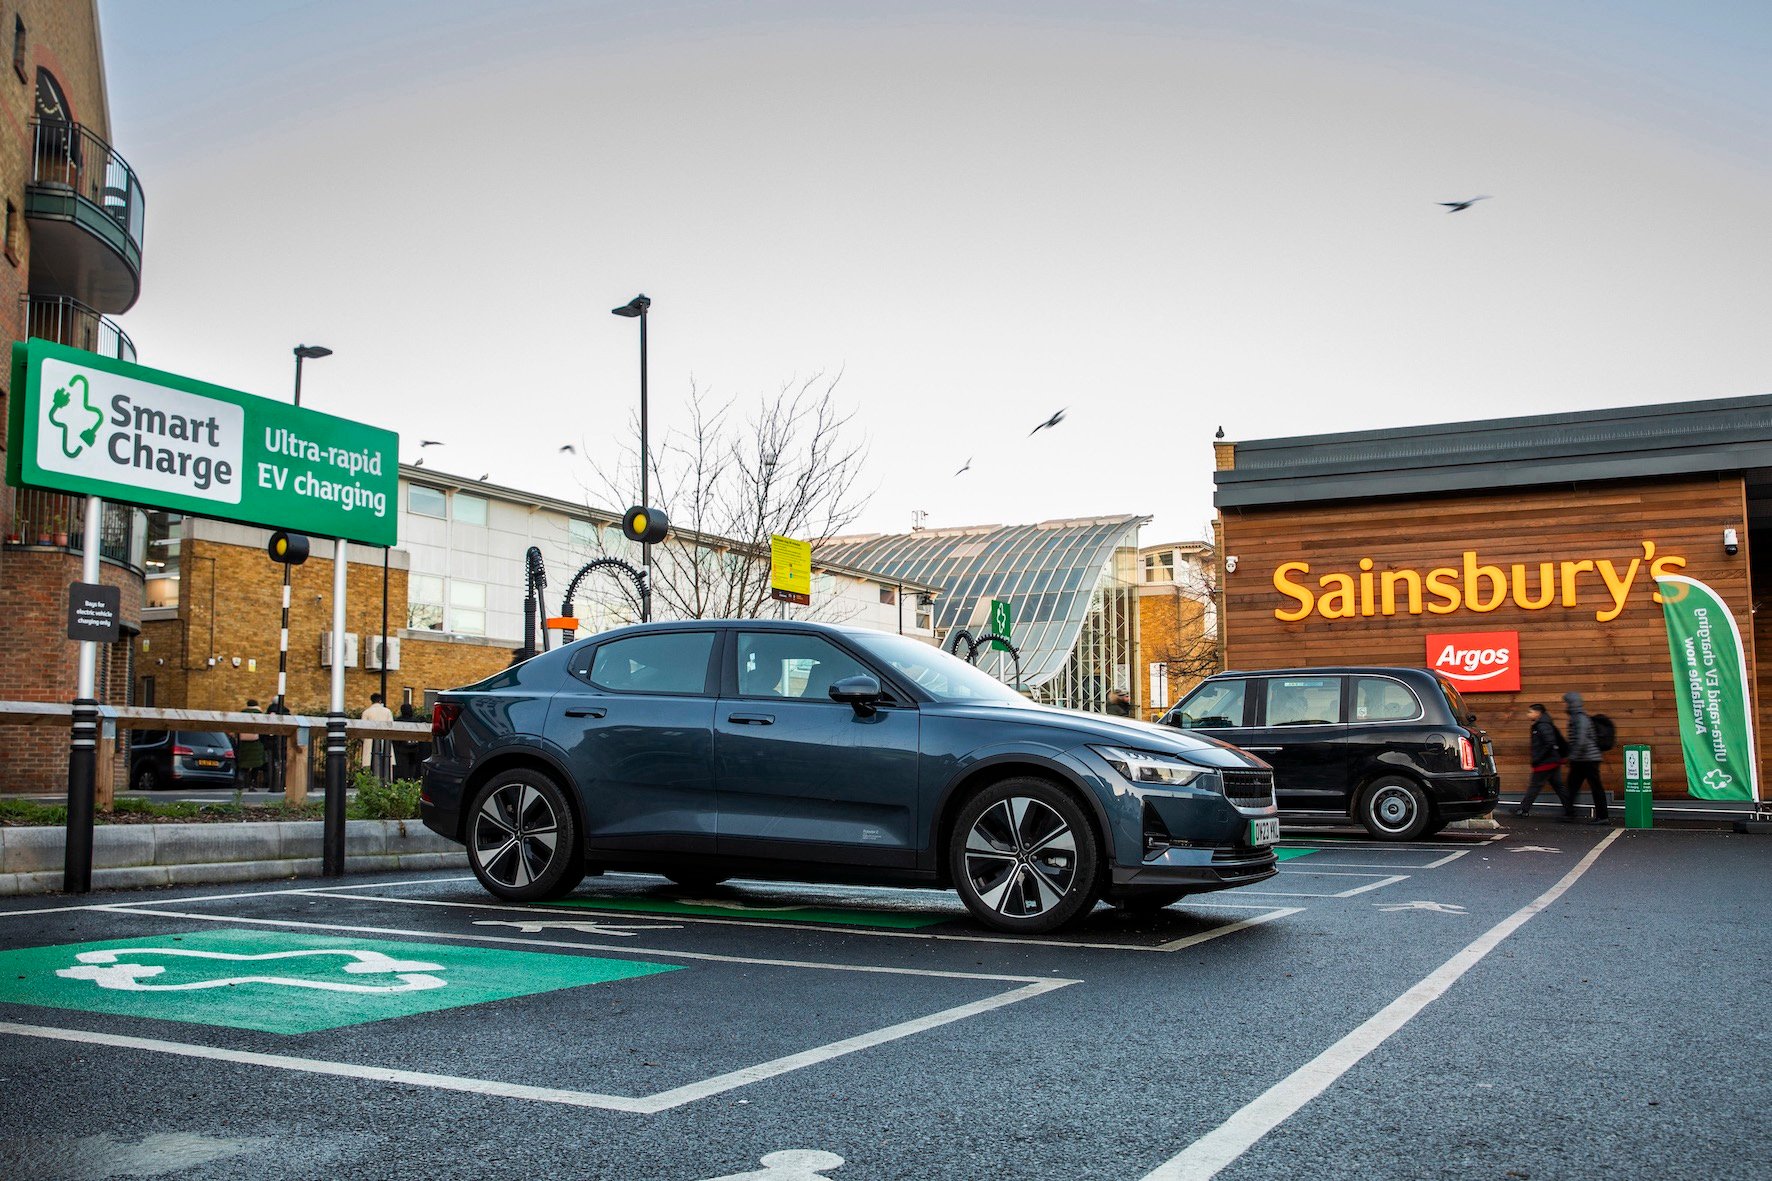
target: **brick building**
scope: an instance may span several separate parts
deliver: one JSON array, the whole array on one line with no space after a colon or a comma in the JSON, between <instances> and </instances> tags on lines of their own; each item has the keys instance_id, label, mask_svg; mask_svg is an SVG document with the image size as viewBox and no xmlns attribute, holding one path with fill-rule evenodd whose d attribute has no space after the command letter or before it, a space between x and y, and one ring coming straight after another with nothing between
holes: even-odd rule
<instances>
[{"instance_id":1,"label":"brick building","mask_svg":"<svg viewBox=\"0 0 1772 1181\"><path fill-rule=\"evenodd\" d=\"M1138 589L1139 632L1145 679L1142 697L1150 716L1158 716L1205 677L1221 669L1216 606L1217 553L1207 542L1189 541L1141 547L1139 554L1141 579Z\"/></svg>"},{"instance_id":2,"label":"brick building","mask_svg":"<svg viewBox=\"0 0 1772 1181\"><path fill-rule=\"evenodd\" d=\"M33 335L132 361L135 347L109 316L129 310L139 294L144 201L135 173L109 145L109 116L96 4L89 0L16 0L0 8L0 34L11 48L11 71L0 70L0 197L4 202L4 229L0 249L0 329L8 344ZM79 579L86 544L100 546L103 581L120 586L126 634L138 629L143 593L143 514L123 506L107 505L99 538L83 537L85 498L6 488L0 488L0 698L68 702L75 695L78 648L65 638L67 587ZM69 744L65 732L0 726L1 790L62 790ZM129 635L99 653L97 692L103 702L125 703L132 692L134 641ZM0 459L7 445L4 413L0 413ZM0 390L0 411L7 409L7 391Z\"/></svg>"}]
</instances>

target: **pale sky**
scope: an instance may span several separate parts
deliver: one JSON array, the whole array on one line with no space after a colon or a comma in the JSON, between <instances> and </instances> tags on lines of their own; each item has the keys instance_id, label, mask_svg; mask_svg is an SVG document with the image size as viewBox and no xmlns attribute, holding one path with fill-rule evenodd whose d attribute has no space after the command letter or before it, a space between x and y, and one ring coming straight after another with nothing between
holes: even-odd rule
<instances>
[{"instance_id":1,"label":"pale sky","mask_svg":"<svg viewBox=\"0 0 1772 1181\"><path fill-rule=\"evenodd\" d=\"M581 501L583 473L555 449L566 440L605 454L637 406L637 332L608 309L649 294L654 438L671 428L690 383L742 401L798 377L838 371L872 446L863 528L901 532L920 508L935 527L1130 512L1154 515L1145 543L1201 536L1211 515L1212 432L1240 439L1771 392L1772 6L1761 2L1429 2L689 3L102 0L114 145L138 172L148 197L142 299L121 321L146 364L269 396L287 397L297 342L336 350L304 371L304 404L399 430L408 461L420 436L445 440L430 465ZM1062 406L1066 422L1029 440L1027 431ZM1437 202L1492 197L1451 216Z\"/></svg>"}]
</instances>

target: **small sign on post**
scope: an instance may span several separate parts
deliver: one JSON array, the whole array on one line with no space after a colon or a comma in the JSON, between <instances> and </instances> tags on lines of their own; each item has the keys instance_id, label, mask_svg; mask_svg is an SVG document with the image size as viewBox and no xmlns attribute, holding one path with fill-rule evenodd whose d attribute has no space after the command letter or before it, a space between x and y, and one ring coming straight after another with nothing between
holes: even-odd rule
<instances>
[{"instance_id":1,"label":"small sign on post","mask_svg":"<svg viewBox=\"0 0 1772 1181\"><path fill-rule=\"evenodd\" d=\"M770 535L771 570L771 599L805 605L810 605L811 575L811 546L809 542L780 535Z\"/></svg>"},{"instance_id":2,"label":"small sign on post","mask_svg":"<svg viewBox=\"0 0 1772 1181\"><path fill-rule=\"evenodd\" d=\"M1625 789L1625 825L1627 829L1652 829L1652 813L1653 793L1651 751L1648 746L1631 744L1624 746Z\"/></svg>"},{"instance_id":3,"label":"small sign on post","mask_svg":"<svg viewBox=\"0 0 1772 1181\"><path fill-rule=\"evenodd\" d=\"M121 638L121 592L119 587L93 583L76 582L70 584L67 623L67 635L70 640L111 643Z\"/></svg>"},{"instance_id":4,"label":"small sign on post","mask_svg":"<svg viewBox=\"0 0 1772 1181\"><path fill-rule=\"evenodd\" d=\"M1008 651L1013 638L1013 614L1010 601L993 599L990 603L989 618L989 633L1005 638L991 640L991 648L998 651Z\"/></svg>"}]
</instances>

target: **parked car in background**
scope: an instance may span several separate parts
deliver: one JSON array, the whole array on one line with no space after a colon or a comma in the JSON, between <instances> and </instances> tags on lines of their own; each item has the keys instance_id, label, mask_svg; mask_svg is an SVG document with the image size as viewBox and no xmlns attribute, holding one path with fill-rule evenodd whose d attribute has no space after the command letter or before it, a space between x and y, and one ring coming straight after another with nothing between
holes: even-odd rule
<instances>
[{"instance_id":1,"label":"parked car in background","mask_svg":"<svg viewBox=\"0 0 1772 1181\"><path fill-rule=\"evenodd\" d=\"M894 634L802 623L747 620L656 623L615 630L553 651L437 699L420 808L425 825L468 848L470 867L491 894L520 903L563 896L587 874L615 868L656 872L699 890L733 876L952 887L980 921L999 930L1034 933L1057 929L1105 899L1126 908L1162 907L1188 894L1262 881L1275 873L1278 824L1267 765L1211 738L1037 704L973 666L922 642Z\"/></svg>"},{"instance_id":2,"label":"parked car in background","mask_svg":"<svg viewBox=\"0 0 1772 1181\"><path fill-rule=\"evenodd\" d=\"M1450 681L1427 669L1403 667L1339 667L1219 673L1207 679L1164 716L1163 724L1223 740L1265 760L1274 768L1277 803L1284 820L1306 822L1360 822L1375 838L1409 841L1438 831L1453 820L1492 812L1498 798L1499 784L1491 742Z\"/></svg>"},{"instance_id":3,"label":"parked car in background","mask_svg":"<svg viewBox=\"0 0 1772 1181\"><path fill-rule=\"evenodd\" d=\"M129 744L129 783L138 790L147 791L178 786L233 786L235 779L236 754L230 737L219 732L143 730L133 732Z\"/></svg>"}]
</instances>

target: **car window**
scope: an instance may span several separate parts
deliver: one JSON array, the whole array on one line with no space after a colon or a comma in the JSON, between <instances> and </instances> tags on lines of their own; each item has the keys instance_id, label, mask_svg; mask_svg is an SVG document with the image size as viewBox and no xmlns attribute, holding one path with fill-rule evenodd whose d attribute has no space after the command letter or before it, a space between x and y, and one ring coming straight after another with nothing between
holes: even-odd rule
<instances>
[{"instance_id":1,"label":"car window","mask_svg":"<svg viewBox=\"0 0 1772 1181\"><path fill-rule=\"evenodd\" d=\"M1444 678L1436 677L1437 682L1448 705L1451 709L1454 720L1460 724L1464 724L1466 718L1470 715L1470 711L1459 690Z\"/></svg>"},{"instance_id":2,"label":"car window","mask_svg":"<svg viewBox=\"0 0 1772 1181\"><path fill-rule=\"evenodd\" d=\"M217 732L179 731L177 741L182 744L196 746L228 747L232 746L232 739L225 735Z\"/></svg>"},{"instance_id":3,"label":"car window","mask_svg":"<svg viewBox=\"0 0 1772 1181\"><path fill-rule=\"evenodd\" d=\"M1338 722L1341 716L1342 679L1338 677L1274 677L1266 679L1266 726L1288 726L1330 724Z\"/></svg>"},{"instance_id":4,"label":"car window","mask_svg":"<svg viewBox=\"0 0 1772 1181\"><path fill-rule=\"evenodd\" d=\"M1355 678L1355 707L1353 720L1367 722L1409 720L1421 716L1422 710L1412 691L1403 683L1389 678L1364 676Z\"/></svg>"},{"instance_id":5,"label":"car window","mask_svg":"<svg viewBox=\"0 0 1772 1181\"><path fill-rule=\"evenodd\" d=\"M870 633L853 637L853 642L877 660L881 661L939 701L977 703L1019 703L1024 699L1016 691L988 673L925 642L890 633Z\"/></svg>"},{"instance_id":6,"label":"car window","mask_svg":"<svg viewBox=\"0 0 1772 1181\"><path fill-rule=\"evenodd\" d=\"M142 746L156 745L166 742L168 732L164 730L144 730L136 732L135 744Z\"/></svg>"},{"instance_id":7,"label":"car window","mask_svg":"<svg viewBox=\"0 0 1772 1181\"><path fill-rule=\"evenodd\" d=\"M714 632L666 632L635 635L604 643L596 649L587 678L597 686L611 691L698 695L706 691L707 671L715 637Z\"/></svg>"},{"instance_id":8,"label":"car window","mask_svg":"<svg viewBox=\"0 0 1772 1181\"><path fill-rule=\"evenodd\" d=\"M1173 723L1184 729L1240 727L1244 724L1244 713L1248 684L1245 680L1239 679L1205 683L1186 698L1177 709Z\"/></svg>"},{"instance_id":9,"label":"car window","mask_svg":"<svg viewBox=\"0 0 1772 1181\"><path fill-rule=\"evenodd\" d=\"M828 690L838 680L852 676L874 674L857 660L826 640L816 635L779 632L757 633L740 632L736 648L738 692L740 696L829 701Z\"/></svg>"}]
</instances>

